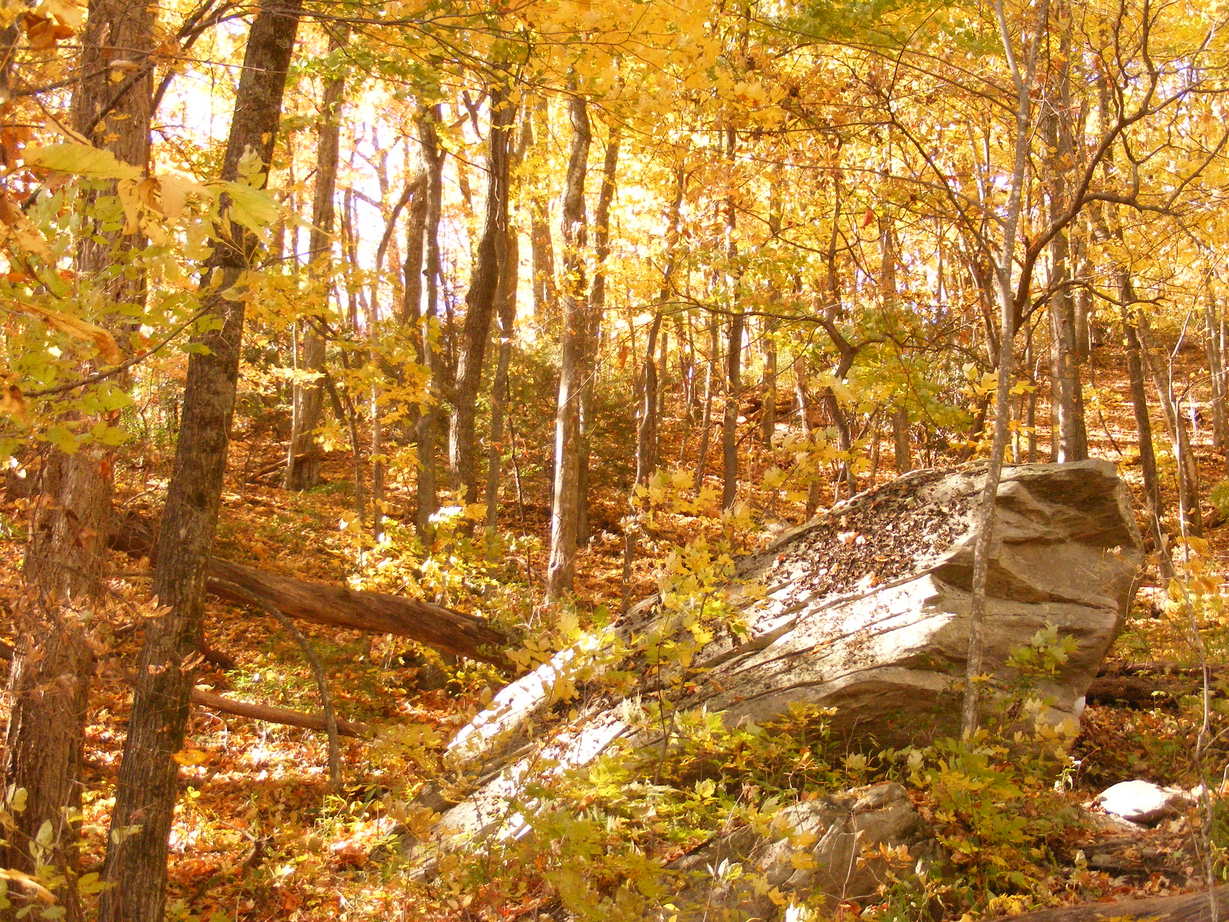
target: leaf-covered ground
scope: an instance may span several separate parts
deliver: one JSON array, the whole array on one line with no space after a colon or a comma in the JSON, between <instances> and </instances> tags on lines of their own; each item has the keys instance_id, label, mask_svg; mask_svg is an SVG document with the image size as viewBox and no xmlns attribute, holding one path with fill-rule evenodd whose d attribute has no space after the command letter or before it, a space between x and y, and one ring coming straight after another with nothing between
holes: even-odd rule
<instances>
[{"instance_id":1,"label":"leaf-covered ground","mask_svg":"<svg viewBox=\"0 0 1229 922\"><path fill-rule=\"evenodd\" d=\"M421 818L409 808L419 788L445 774L439 760L442 746L501 682L492 670L451 662L398 638L303 627L325 667L340 715L375 728L372 740L342 740L342 788L330 789L324 734L250 721L194 708L188 746L179 755L183 788L171 842L171 919L267 920L532 918L548 892L533 868L496 868L485 882L458 879L429 889L413 885L395 859L395 833L420 830ZM602 605L612 610L653 590L655 569L673 546L705 532L715 538L732 527L710 516L712 503L662 504L641 531L631 589L622 588L624 487L594 466L595 538L580 558L576 614L550 618L536 607L544 571L545 478L529 476L505 507L504 532L491 544L480 532L469 538L461 520L444 521L434 548L420 548L398 512L408 508L408 480L394 477L388 540L375 548L365 541L354 507L353 466L340 451L327 460L323 485L300 495L285 492L269 476L283 448L271 432L250 426L234 443L216 550L220 556L303 577L424 597L491 618L521 636L528 655L545 655ZM1064 902L1130 892L1159 893L1197 881L1205 870L1205 845L1227 841L1218 825L1209 835L1194 815L1172 819L1151 830L1070 828L1051 838L1034 865L1053 876L1016 900L991 904L999 910L1035 905L1045 889ZM1214 739L1203 766L1193 762L1202 717L1199 700L1147 709L1091 707L1058 792L1040 789L1024 796L1079 805L1109 783L1136 777L1188 787L1206 779L1218 785L1226 750ZM100 658L87 737L82 860L87 870L100 862L130 699L127 677L146 620L153 612L147 562L115 553L112 593L96 629ZM207 642L220 655L201 665L200 684L234 697L318 711L319 693L295 640L266 615L221 604L210 600ZM1188 666L1199 661L1189 622L1150 571L1144 574L1130 623L1111 656L1114 665L1165 662ZM1116 461L1129 483L1138 490L1138 466L1128 432L1133 423L1124 390L1104 383L1087 396L1092 453ZM802 519L799 497L761 484L761 474L789 466L789 454L757 448L748 475L748 507L784 525ZM0 595L6 605L21 604L20 565L26 500L8 490L0 520ZM169 461L164 450L140 470L125 470L117 505L154 518ZM1222 662L1229 637L1215 592L1200 597L1201 640L1208 658ZM1218 589L1229 553L1229 528L1212 527L1194 565ZM1225 473L1202 428L1195 436L1205 485L1218 482ZM1094 355L1093 380L1113 381L1122 356L1108 347ZM880 483L890 479L891 458L884 453L875 476ZM1161 456L1167 491L1172 495L1172 456ZM1213 737L1225 727L1217 706L1210 717ZM734 542L745 551L756 541L750 529ZM941 808L919 793L919 803L934 816ZM850 523L850 533L878 525ZM874 905L847 908L874 915Z\"/></svg>"}]
</instances>

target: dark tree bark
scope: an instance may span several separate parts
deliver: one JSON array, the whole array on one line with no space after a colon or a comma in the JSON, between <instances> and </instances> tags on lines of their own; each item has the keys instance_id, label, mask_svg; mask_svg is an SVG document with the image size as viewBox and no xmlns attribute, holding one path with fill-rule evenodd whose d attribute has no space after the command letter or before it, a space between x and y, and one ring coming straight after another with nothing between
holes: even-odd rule
<instances>
[{"instance_id":1,"label":"dark tree bark","mask_svg":"<svg viewBox=\"0 0 1229 922\"><path fill-rule=\"evenodd\" d=\"M332 233L335 215L334 201L340 149L340 110L345 84L344 76L339 75L329 79L325 85L321 102L317 146L316 173L311 226L309 240L308 275L316 281L328 280L331 261ZM321 461L313 431L319 426L323 408L324 386L320 380L296 380L293 387L291 434L289 440L284 486L292 490L308 489L319 482ZM326 344L318 323L310 319L300 324L301 333L296 358L296 370L318 377L324 365ZM330 35L329 52L334 54L345 46L347 37L343 28ZM328 286L320 289L319 297L328 298Z\"/></svg>"},{"instance_id":2,"label":"dark tree bark","mask_svg":"<svg viewBox=\"0 0 1229 922\"><path fill-rule=\"evenodd\" d=\"M508 220L504 245L504 263L497 295L497 313L499 340L492 392L485 499L486 505L485 521L489 538L494 538L498 522L498 506L509 392L509 374L517 309L517 291L519 283L519 236L516 226ZM522 132L518 143L509 150L510 173L515 173L532 139L528 111L522 115Z\"/></svg>"},{"instance_id":3,"label":"dark tree bark","mask_svg":"<svg viewBox=\"0 0 1229 922\"><path fill-rule=\"evenodd\" d=\"M1078 461L1088 457L1080 367L1081 351L1078 341L1076 307L1070 284L1072 259L1067 228L1060 228L1050 243L1050 309L1052 361L1052 402L1057 434L1055 458L1059 461ZM1046 176L1046 194L1049 219L1055 223L1071 204L1068 177L1075 155L1075 145L1072 130L1072 107L1070 80L1071 19L1063 16L1058 52L1050 55L1051 77L1045 89L1048 98L1040 122L1040 132L1052 154Z\"/></svg>"},{"instance_id":4,"label":"dark tree bark","mask_svg":"<svg viewBox=\"0 0 1229 922\"><path fill-rule=\"evenodd\" d=\"M190 658L201 632L205 573L217 520L237 378L245 304L222 296L250 263L256 244L250 232L232 223L218 229L219 240L205 266L205 276L221 282L202 291L202 299L222 321L222 327L201 337L208 351L195 353L190 358L175 461L160 530L153 590L167 613L147 624L120 773L103 878L112 886L101 895L100 918L104 922L160 922L164 915L167 845L177 793L177 763L170 757L183 747L192 677ZM286 79L303 0L262 0L250 30L221 176L229 180L238 179L241 156L255 154L267 175L276 136Z\"/></svg>"},{"instance_id":5,"label":"dark tree bark","mask_svg":"<svg viewBox=\"0 0 1229 922\"><path fill-rule=\"evenodd\" d=\"M510 640L480 618L421 600L303 580L211 556L205 568L205 589L219 597L242 605L255 601L266 607L275 607L285 615L319 625L375 633L386 633L405 637L448 653L498 665L507 665L503 653ZM147 527L137 519L127 518L112 537L112 546L134 556L149 556L153 542Z\"/></svg>"},{"instance_id":6,"label":"dark tree bark","mask_svg":"<svg viewBox=\"0 0 1229 922\"><path fill-rule=\"evenodd\" d=\"M610 249L610 210L616 187L616 173L620 149L620 134L617 126L612 128L605 153L601 183L594 215L594 273L587 315L589 326L585 333L584 344L588 352L584 360L585 374L581 389L581 413L579 423L578 517L577 532L578 545L586 544L590 537L589 510L589 481L590 437L594 427L595 391L602 337L602 323L606 299L607 271L606 264Z\"/></svg>"},{"instance_id":7,"label":"dark tree bark","mask_svg":"<svg viewBox=\"0 0 1229 922\"><path fill-rule=\"evenodd\" d=\"M418 120L419 132L425 163L427 180L424 236L425 236L424 270L426 298L419 339L424 362L429 371L428 392L430 400L417 421L416 438L418 468L415 503L415 524L419 536L427 540L431 531L430 519L438 510L438 467L436 457L442 418L442 401L450 383L440 343L440 291L442 272L439 232L442 214L443 169L444 154L438 138L439 109L438 105L422 111Z\"/></svg>"},{"instance_id":8,"label":"dark tree bark","mask_svg":"<svg viewBox=\"0 0 1229 922\"><path fill-rule=\"evenodd\" d=\"M508 224L509 151L515 111L505 88L493 84L490 90L489 178L483 235L479 244L476 263L466 300L466 313L457 370L450 430L449 456L451 466L467 503L477 502L478 492L476 422L477 402L491 323L495 310Z\"/></svg>"},{"instance_id":9,"label":"dark tree bark","mask_svg":"<svg viewBox=\"0 0 1229 922\"><path fill-rule=\"evenodd\" d=\"M40 864L63 872L64 883L57 893L71 922L82 915L76 891L76 830L69 813L79 802L79 779L89 686L95 660L85 631L104 590L103 575L111 504L113 452L93 444L72 455L51 449L40 477L40 493L33 507L23 573L28 592L18 611L18 642L12 658L8 690L11 702L3 766L6 790L25 790L26 808L13 814L14 827L6 832L0 852L0 866L32 874ZM72 120L75 129L125 162L145 169L150 151L149 127L152 105L152 69L147 58L153 49L153 7L112 0L91 0L82 39L81 82L73 89ZM78 253L78 270L85 276L96 274L115 260L118 248L136 252L144 243L139 235L128 236L95 228L84 238ZM108 295L118 304L141 304L145 293L144 277L125 273L109 284ZM119 56L138 62L138 69L118 87L108 79L110 62ZM53 833L46 849L35 844L39 829L48 822ZM0 915L9 916L22 908L16 899L14 908Z\"/></svg>"},{"instance_id":10,"label":"dark tree bark","mask_svg":"<svg viewBox=\"0 0 1229 922\"><path fill-rule=\"evenodd\" d=\"M240 701L200 689L193 688L190 697L192 703L224 713L256 720L320 731L326 731L328 722L323 715L301 712L274 705ZM361 738L369 735L367 728L360 724L338 718L335 723L338 735L354 738Z\"/></svg>"},{"instance_id":11,"label":"dark tree bark","mask_svg":"<svg viewBox=\"0 0 1229 922\"><path fill-rule=\"evenodd\" d=\"M556 604L572 587L578 538L579 510L579 429L581 392L585 374L585 360L589 352L584 340L591 327L585 270L584 251L587 241L587 220L584 191L591 134L587 103L578 93L569 102L573 138L566 182L563 209L564 268L563 311L561 334L561 363L555 429L555 462L546 602Z\"/></svg>"},{"instance_id":12,"label":"dark tree bark","mask_svg":"<svg viewBox=\"0 0 1229 922\"><path fill-rule=\"evenodd\" d=\"M548 326L557 297L555 278L555 265L553 243L550 226L548 197L540 193L532 196L529 204L530 220L530 238L533 278L532 283L534 316L538 326L544 329ZM547 119L546 100L540 98L532 114L527 109L525 117L529 129L528 146L533 144L532 134L535 117L543 123Z\"/></svg>"},{"instance_id":13,"label":"dark tree bark","mask_svg":"<svg viewBox=\"0 0 1229 922\"><path fill-rule=\"evenodd\" d=\"M1119 281L1122 322L1126 347L1128 379L1132 405L1136 424L1137 444L1144 487L1145 513L1156 550L1161 574L1166 580L1173 575L1168 548L1168 540L1161 523L1159 480L1147 398L1142 350L1132 310L1129 306L1134 300L1133 288L1127 269L1119 269Z\"/></svg>"}]
</instances>

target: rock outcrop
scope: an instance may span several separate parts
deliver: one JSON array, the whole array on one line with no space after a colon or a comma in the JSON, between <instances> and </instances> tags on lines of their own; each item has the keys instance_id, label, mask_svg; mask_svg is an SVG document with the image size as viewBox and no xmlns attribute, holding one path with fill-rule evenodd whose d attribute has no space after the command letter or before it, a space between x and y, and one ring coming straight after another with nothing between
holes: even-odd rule
<instances>
[{"instance_id":1,"label":"rock outcrop","mask_svg":"<svg viewBox=\"0 0 1229 922\"><path fill-rule=\"evenodd\" d=\"M884 782L813 800L801 801L785 807L774 817L772 835L761 837L745 826L712 841L675 864L676 869L695 872L694 883L672 900L681 910L678 922L717 922L752 919L770 920L782 916L781 899L803 898L814 909L822 902L829 911L842 901L863 901L872 898L893 872L908 874L912 869L896 869L878 846L896 849L927 845L927 832L905 789L895 782ZM710 869L722 868L722 862L738 862L742 872L732 880L714 879ZM918 855L906 852L912 860Z\"/></svg>"},{"instance_id":2,"label":"rock outcrop","mask_svg":"<svg viewBox=\"0 0 1229 922\"><path fill-rule=\"evenodd\" d=\"M738 612L738 629L719 629L695 652L686 685L665 688L646 664L645 645L689 630L653 599L632 610L608 635L562 651L544 665L508 686L451 743L448 757L471 777L471 794L445 812L438 830L446 841L471 842L475 836L518 837L527 831L525 787L590 763L615 744L646 751L666 745L661 728L637 717L637 703L669 699L673 711L719 713L727 725L771 722L799 703L833 708L833 731L882 747L956 732L966 653L975 511L985 469L968 465L955 471L917 471L881 488L859 495L741 562L728 592L730 610ZM1033 680L1031 694L1044 701L1043 716L1052 722L1072 721L1124 616L1142 553L1125 489L1109 462L1088 462L1008 467L998 491L998 516L989 586L986 669L1002 689L1020 678L1010 658L1049 625L1065 640L1051 674ZM627 651L614 658L602 654L612 647Z\"/></svg>"}]
</instances>

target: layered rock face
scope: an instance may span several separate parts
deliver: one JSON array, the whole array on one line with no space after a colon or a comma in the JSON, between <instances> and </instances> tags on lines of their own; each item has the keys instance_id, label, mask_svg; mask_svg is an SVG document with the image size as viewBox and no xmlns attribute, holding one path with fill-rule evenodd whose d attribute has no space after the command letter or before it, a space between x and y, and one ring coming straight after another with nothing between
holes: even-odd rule
<instances>
[{"instance_id":1,"label":"layered rock face","mask_svg":"<svg viewBox=\"0 0 1229 922\"><path fill-rule=\"evenodd\" d=\"M848 501L741 562L727 599L739 622L737 629L720 630L696 652L685 685L664 687L646 665L645 647L682 630L654 599L637 607L605 638L564 650L542 666L508 686L450 743L449 758L474 779L470 796L446 810L438 830L446 842L471 843L476 836L518 837L527 831L525 787L589 764L615 744L649 752L669 744L661 728L639 717L637 704L669 699L671 711L719 713L728 727L746 721L767 724L799 704L831 707L833 730L878 746L926 741L957 730L967 647L975 513L985 468L970 466L952 471L919 471ZM1083 697L1124 617L1142 553L1126 490L1108 461L1006 467L997 493L998 517L990 571L985 669L1003 689L1019 678L1009 659L1045 627L1055 627L1067 654L1045 678L1031 680L1031 695L1045 702L1044 717L1054 723L1078 716ZM610 644L631 652L603 658L602 649ZM619 675L617 687L602 677Z\"/></svg>"}]
</instances>

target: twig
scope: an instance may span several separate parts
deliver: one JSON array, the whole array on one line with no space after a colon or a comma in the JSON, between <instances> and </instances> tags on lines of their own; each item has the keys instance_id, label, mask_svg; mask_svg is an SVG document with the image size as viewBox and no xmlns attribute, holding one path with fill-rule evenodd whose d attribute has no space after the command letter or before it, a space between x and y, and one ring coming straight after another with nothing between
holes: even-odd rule
<instances>
[{"instance_id":1,"label":"twig","mask_svg":"<svg viewBox=\"0 0 1229 922\"><path fill-rule=\"evenodd\" d=\"M319 690L328 741L328 767L331 787L335 790L341 790L341 774L338 724L331 694L322 664L306 637L290 618L275 606L233 583L227 583L227 588L273 617L292 635L310 665Z\"/></svg>"},{"instance_id":2,"label":"twig","mask_svg":"<svg viewBox=\"0 0 1229 922\"><path fill-rule=\"evenodd\" d=\"M72 382L36 391L22 391L25 398L35 398L54 395L85 387L114 376L138 364L164 348L184 330L212 309L207 306L198 311L178 326L159 343L143 352L136 355L115 366L108 368Z\"/></svg>"}]
</instances>

